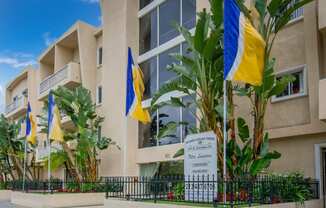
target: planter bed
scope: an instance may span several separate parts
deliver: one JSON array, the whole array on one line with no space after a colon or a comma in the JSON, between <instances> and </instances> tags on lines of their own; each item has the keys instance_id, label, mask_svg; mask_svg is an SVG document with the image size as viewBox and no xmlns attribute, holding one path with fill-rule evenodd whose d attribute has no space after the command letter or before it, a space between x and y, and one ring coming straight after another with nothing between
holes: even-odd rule
<instances>
[{"instance_id":1,"label":"planter bed","mask_svg":"<svg viewBox=\"0 0 326 208\"><path fill-rule=\"evenodd\" d=\"M16 192L12 192L10 201L13 204L26 207L39 208L53 208L68 207L89 206L102 205L104 204L105 194L103 193L60 193L50 194L30 193Z\"/></svg>"}]
</instances>

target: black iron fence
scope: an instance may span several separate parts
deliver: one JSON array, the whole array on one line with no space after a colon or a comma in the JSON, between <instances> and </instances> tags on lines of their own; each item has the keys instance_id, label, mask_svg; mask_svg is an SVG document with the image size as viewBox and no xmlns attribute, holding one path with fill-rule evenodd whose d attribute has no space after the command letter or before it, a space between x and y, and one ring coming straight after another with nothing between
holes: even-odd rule
<instances>
[{"instance_id":1,"label":"black iron fence","mask_svg":"<svg viewBox=\"0 0 326 208\"><path fill-rule=\"evenodd\" d=\"M11 190L20 191L46 193L52 193L63 192L76 193L99 192L104 193L107 198L111 197L139 201L154 201L152 202L165 201L202 204L212 204L212 206L227 205L231 207L239 205L246 205L251 206L261 204L269 204L291 202L299 202L304 200L319 199L319 182L315 180L307 179L300 177L276 177L264 176L253 178L245 178L229 180L224 181L214 176L199 176L195 177L175 176L153 177L110 177L102 178L96 182L66 182L59 180L53 180L49 183L48 181L26 181L24 188L22 181L15 181L7 182L4 187ZM224 183L226 186L226 196L223 191ZM224 202L224 196L226 199L226 205Z\"/></svg>"},{"instance_id":2,"label":"black iron fence","mask_svg":"<svg viewBox=\"0 0 326 208\"><path fill-rule=\"evenodd\" d=\"M319 182L315 180L291 177L267 177L267 176L252 178L243 178L223 181L213 176L183 177L185 176L169 176L167 177L112 177L106 178L106 182L117 189L106 192L106 196L140 201L148 200L155 201L165 201L184 202L202 204L228 205L232 206L239 205L246 205L269 204L291 202L298 202L304 200L319 199ZM226 187L226 195L224 196L223 187L225 183ZM224 197L227 199L225 204Z\"/></svg>"}]
</instances>

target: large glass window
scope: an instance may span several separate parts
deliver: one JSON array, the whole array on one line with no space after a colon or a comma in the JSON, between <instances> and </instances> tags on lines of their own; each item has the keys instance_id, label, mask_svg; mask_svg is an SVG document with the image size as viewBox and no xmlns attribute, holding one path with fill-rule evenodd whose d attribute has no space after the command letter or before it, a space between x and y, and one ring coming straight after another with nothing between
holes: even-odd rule
<instances>
[{"instance_id":1,"label":"large glass window","mask_svg":"<svg viewBox=\"0 0 326 208\"><path fill-rule=\"evenodd\" d=\"M159 55L159 87L160 87L166 82L174 78L176 75L175 73L167 70L167 66L172 64L172 63L176 62L174 58L170 56L172 55L170 54L176 53L180 53L180 46L177 46L164 52Z\"/></svg>"},{"instance_id":2,"label":"large glass window","mask_svg":"<svg viewBox=\"0 0 326 208\"><path fill-rule=\"evenodd\" d=\"M194 103L195 95L194 95L191 97L187 96L182 98L183 103L188 107L186 108L182 108L182 122L184 122L184 124L182 124L182 138L184 139L187 135L191 134L191 129L195 128L196 126L196 108Z\"/></svg>"},{"instance_id":3,"label":"large glass window","mask_svg":"<svg viewBox=\"0 0 326 208\"><path fill-rule=\"evenodd\" d=\"M196 0L182 0L182 25L188 29L195 27L196 20L196 16L193 14L196 14Z\"/></svg>"},{"instance_id":4,"label":"large glass window","mask_svg":"<svg viewBox=\"0 0 326 208\"><path fill-rule=\"evenodd\" d=\"M156 90L157 88L157 58L155 57L152 58L144 62L139 65L143 72L144 76L144 80L145 90L143 99L145 100L151 98Z\"/></svg>"},{"instance_id":5,"label":"large glass window","mask_svg":"<svg viewBox=\"0 0 326 208\"><path fill-rule=\"evenodd\" d=\"M139 3L139 8L142 9L146 6L152 2L154 1L152 0L141 0L139 1L140 5Z\"/></svg>"},{"instance_id":6,"label":"large glass window","mask_svg":"<svg viewBox=\"0 0 326 208\"><path fill-rule=\"evenodd\" d=\"M162 44L174 38L178 35L178 33L174 25L172 24L180 24L180 1L176 0L167 0L166 2L159 6L159 43Z\"/></svg>"},{"instance_id":7,"label":"large glass window","mask_svg":"<svg viewBox=\"0 0 326 208\"><path fill-rule=\"evenodd\" d=\"M157 45L157 10L152 10L151 12L140 18L139 43L140 54L142 54L156 47Z\"/></svg>"},{"instance_id":8,"label":"large glass window","mask_svg":"<svg viewBox=\"0 0 326 208\"><path fill-rule=\"evenodd\" d=\"M185 27L189 29L193 28L195 26L196 16L196 0L166 0L166 1L158 5L153 9L147 13L141 15L140 19L139 17L140 29L139 42L140 54L143 54L175 38L179 35L178 31L176 29L174 24L180 24ZM141 9L153 1L140 1L140 7Z\"/></svg>"},{"instance_id":9,"label":"large glass window","mask_svg":"<svg viewBox=\"0 0 326 208\"><path fill-rule=\"evenodd\" d=\"M158 110L159 114L159 122L158 120L159 128L159 135L160 133L159 145L164 145L180 143L181 142L180 137L180 127L178 124L176 128L172 128L169 126L173 126L180 121L180 108L173 107L169 106L164 106Z\"/></svg>"},{"instance_id":10,"label":"large glass window","mask_svg":"<svg viewBox=\"0 0 326 208\"><path fill-rule=\"evenodd\" d=\"M157 123L158 125L157 118L157 113L156 111L151 115L152 121L152 122L148 124L144 124L140 122L139 123L139 129L138 133L139 143L139 148L149 147L156 146L158 144L156 139L157 137Z\"/></svg>"},{"instance_id":11,"label":"large glass window","mask_svg":"<svg viewBox=\"0 0 326 208\"><path fill-rule=\"evenodd\" d=\"M140 55L139 59L142 60L139 64L143 72L145 88L144 99L145 103L149 103L149 100L162 85L168 81L176 77L176 74L167 70L167 66L177 61L169 55L172 53L180 53L192 56L187 50L187 44L176 38L179 34L175 28L174 23L180 24L191 30L195 26L196 16L196 0L167 0L163 2L157 1L159 3L150 11L142 10L139 14L140 32L139 49L140 47ZM185 109L167 106L158 110L152 114L152 123L146 125L139 123L139 148L161 145L165 145L179 143L183 140L186 135L190 133L190 129L196 126L196 120L193 113L196 109ZM167 126L175 125L175 123L179 124L182 120L188 123L180 125L172 131L166 132ZM156 1L147 0L140 0L140 10L151 3ZM157 141L157 135L164 135ZM192 100L186 97L181 99L185 99ZM170 44L163 44L168 42Z\"/></svg>"}]
</instances>

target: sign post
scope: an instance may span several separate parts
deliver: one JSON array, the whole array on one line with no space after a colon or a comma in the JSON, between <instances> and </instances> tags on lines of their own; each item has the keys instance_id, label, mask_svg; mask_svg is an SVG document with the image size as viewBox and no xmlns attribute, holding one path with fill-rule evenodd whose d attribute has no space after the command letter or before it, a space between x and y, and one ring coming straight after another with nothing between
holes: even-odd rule
<instances>
[{"instance_id":1,"label":"sign post","mask_svg":"<svg viewBox=\"0 0 326 208\"><path fill-rule=\"evenodd\" d=\"M216 136L212 131L203 133L188 135L185 140L184 153L184 164L185 186L185 199L190 201L211 202L217 197L217 147Z\"/></svg>"}]
</instances>

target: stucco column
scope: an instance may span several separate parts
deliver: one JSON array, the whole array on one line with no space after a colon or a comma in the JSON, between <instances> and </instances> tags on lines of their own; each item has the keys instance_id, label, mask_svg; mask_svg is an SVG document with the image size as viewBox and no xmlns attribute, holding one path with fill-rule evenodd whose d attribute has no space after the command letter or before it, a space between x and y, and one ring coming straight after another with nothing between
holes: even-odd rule
<instances>
[{"instance_id":1,"label":"stucco column","mask_svg":"<svg viewBox=\"0 0 326 208\"><path fill-rule=\"evenodd\" d=\"M130 119L125 116L126 75L127 55L127 50L128 46L132 47L135 61L137 60L138 50L138 20L137 16L138 6L138 1L120 0L103 0L101 6L102 6L103 22L103 67L102 72L103 102L102 111L105 118L103 125L103 135L107 135L117 142L121 149L111 148L102 154L101 169L101 175L137 175L136 157L135 156L138 145L138 141L137 122Z\"/></svg>"}]
</instances>

